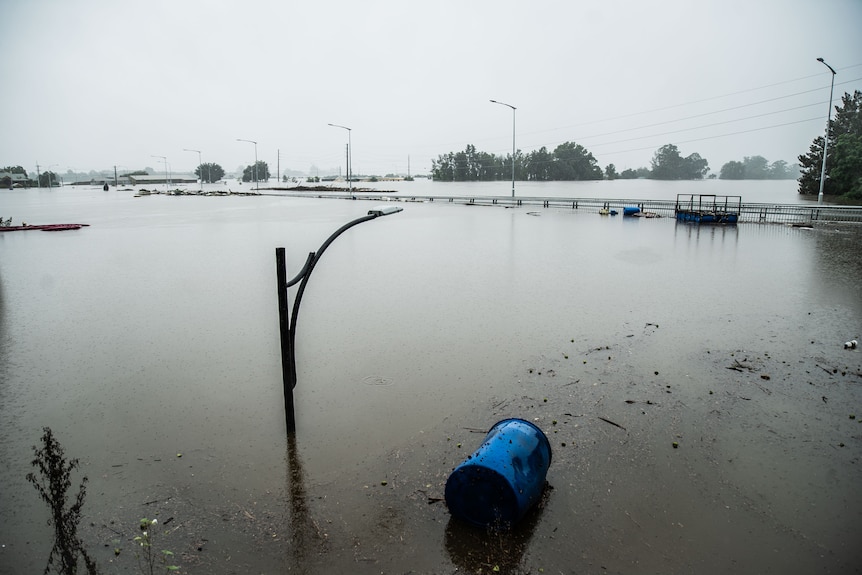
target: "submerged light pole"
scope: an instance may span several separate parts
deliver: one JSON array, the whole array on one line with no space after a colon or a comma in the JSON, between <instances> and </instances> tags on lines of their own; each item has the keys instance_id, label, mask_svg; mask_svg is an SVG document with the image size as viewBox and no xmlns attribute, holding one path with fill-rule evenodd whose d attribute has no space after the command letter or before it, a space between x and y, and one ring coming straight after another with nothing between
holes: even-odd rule
<instances>
[{"instance_id":1,"label":"submerged light pole","mask_svg":"<svg viewBox=\"0 0 862 575\"><path fill-rule=\"evenodd\" d=\"M258 172L257 174L258 166L257 142L252 140L242 139L237 138L237 142L238 141L246 142L254 144L255 154L255 161L253 173L254 173L255 184L255 188L259 191L258 178Z\"/></svg>"},{"instance_id":2,"label":"submerged light pole","mask_svg":"<svg viewBox=\"0 0 862 575\"><path fill-rule=\"evenodd\" d=\"M402 211L403 208L395 206L385 206L369 210L367 215L350 221L334 232L320 247L317 252L310 252L303 267L295 277L288 281L286 273L285 248L281 247L276 248L276 263L280 334L284 393L286 417L286 427L288 436L296 432L293 391L297 383L295 351L296 324L302 298L308 279L325 251L333 241L345 231L358 224ZM291 313L288 308L288 288L299 282L299 286Z\"/></svg>"},{"instance_id":3,"label":"submerged light pole","mask_svg":"<svg viewBox=\"0 0 862 575\"><path fill-rule=\"evenodd\" d=\"M168 177L168 164L167 159L165 156L153 155L150 157L158 158L162 159L163 163L164 161L165 179L166 193L168 192L168 188L169 184L168 183L169 178Z\"/></svg>"},{"instance_id":4,"label":"submerged light pole","mask_svg":"<svg viewBox=\"0 0 862 575\"><path fill-rule=\"evenodd\" d=\"M515 115L516 107L509 104L491 99L490 102L499 104L511 108L513 113L513 141L512 164L512 197L515 198L515 155L516 151L515 142Z\"/></svg>"},{"instance_id":5,"label":"submerged light pole","mask_svg":"<svg viewBox=\"0 0 862 575\"><path fill-rule=\"evenodd\" d=\"M199 150L188 149L184 149L184 151L197 152L199 159L199 166L198 171L199 169L200 183L200 191L203 192L203 168L201 156L201 151Z\"/></svg>"},{"instance_id":6,"label":"submerged light pole","mask_svg":"<svg viewBox=\"0 0 862 575\"><path fill-rule=\"evenodd\" d=\"M816 59L829 69L832 75L831 80L829 106L826 133L824 144L822 164L818 198L818 204L822 204L824 193L824 186L826 175L826 165L828 145L829 135L830 137L832 103L834 83L836 72L830 65L826 63L822 57Z\"/></svg>"},{"instance_id":7,"label":"submerged light pole","mask_svg":"<svg viewBox=\"0 0 862 575\"><path fill-rule=\"evenodd\" d=\"M351 196L353 196L352 185L352 178L351 174L352 162L352 154L351 135L352 129L348 127L340 125L329 123L328 126L335 127L347 130L348 134L348 142L347 165L347 176L349 188L349 192Z\"/></svg>"}]
</instances>

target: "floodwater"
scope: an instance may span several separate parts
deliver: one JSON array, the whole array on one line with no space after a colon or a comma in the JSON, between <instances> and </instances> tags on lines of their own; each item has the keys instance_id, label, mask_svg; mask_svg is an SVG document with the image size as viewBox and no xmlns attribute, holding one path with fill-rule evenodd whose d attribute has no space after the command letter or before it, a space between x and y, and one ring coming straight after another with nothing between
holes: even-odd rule
<instances>
[{"instance_id":1,"label":"floodwater","mask_svg":"<svg viewBox=\"0 0 862 575\"><path fill-rule=\"evenodd\" d=\"M0 213L18 223L90 223L80 231L0 233L0 573L40 573L53 544L46 509L24 478L43 427L48 426L89 479L82 534L105 573L134 573L137 568L133 539L140 517L159 517L163 546L188 573L838 573L859 572L862 561L862 348L844 350L844 341L862 336L862 225L824 225L814 229L751 224L700 228L666 219L627 219L563 211L405 202L403 212L358 225L332 243L308 283L297 328L296 439L286 441L275 282L275 247L285 246L289 276L342 224L367 212L370 202L286 197L134 196L133 190L65 189L2 191ZM542 505L510 534L483 534L452 521L441 498L450 471L480 445L486 429L505 417L526 417L547 432L555 452ZM673 199L678 192L741 195L746 202L796 202L794 182L708 182L708 193L672 183L631 184L620 194L616 182L590 184L598 193L572 193L573 185L542 185L536 196L633 197ZM508 186L418 182L393 184L392 190L445 195L508 194Z\"/></svg>"}]
</instances>

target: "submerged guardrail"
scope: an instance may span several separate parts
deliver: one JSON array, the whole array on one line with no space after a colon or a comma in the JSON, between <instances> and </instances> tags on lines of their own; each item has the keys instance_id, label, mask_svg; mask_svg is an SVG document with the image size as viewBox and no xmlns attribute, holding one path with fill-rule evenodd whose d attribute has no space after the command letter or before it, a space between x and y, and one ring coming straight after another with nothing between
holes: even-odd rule
<instances>
[{"instance_id":1,"label":"submerged guardrail","mask_svg":"<svg viewBox=\"0 0 862 575\"><path fill-rule=\"evenodd\" d=\"M675 217L676 200L661 200L544 197L474 196L446 196L412 195L364 191L354 191L354 197L344 193L286 192L282 195L358 200L448 203L510 207L532 206L546 208L557 208L597 213L603 210L616 210L621 214L624 207L635 206L642 212L652 213L664 217ZM742 202L738 222L746 223L812 224L816 222L862 222L862 206L852 206L748 203Z\"/></svg>"}]
</instances>

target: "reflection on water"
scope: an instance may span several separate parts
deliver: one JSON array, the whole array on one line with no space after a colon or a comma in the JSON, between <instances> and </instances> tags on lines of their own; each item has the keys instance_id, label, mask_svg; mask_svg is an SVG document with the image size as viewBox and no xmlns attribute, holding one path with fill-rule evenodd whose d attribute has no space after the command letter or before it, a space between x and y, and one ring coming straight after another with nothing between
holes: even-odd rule
<instances>
[{"instance_id":1,"label":"reflection on water","mask_svg":"<svg viewBox=\"0 0 862 575\"><path fill-rule=\"evenodd\" d=\"M469 525L451 517L446 525L444 546L453 565L467 573L484 573L489 572L505 574L523 573L530 571L523 565L524 557L536 529L540 523L544 508L550 504L552 489L547 483L538 504L518 523L510 530L484 529Z\"/></svg>"},{"instance_id":2,"label":"reflection on water","mask_svg":"<svg viewBox=\"0 0 862 575\"><path fill-rule=\"evenodd\" d=\"M290 537L288 544L289 559L288 563L293 571L300 573L305 573L309 550L316 548L320 543L318 532L308 506L308 497L305 486L305 476L297 446L297 439L295 434L288 434L287 439L287 489L289 505L289 516L288 520Z\"/></svg>"}]
</instances>

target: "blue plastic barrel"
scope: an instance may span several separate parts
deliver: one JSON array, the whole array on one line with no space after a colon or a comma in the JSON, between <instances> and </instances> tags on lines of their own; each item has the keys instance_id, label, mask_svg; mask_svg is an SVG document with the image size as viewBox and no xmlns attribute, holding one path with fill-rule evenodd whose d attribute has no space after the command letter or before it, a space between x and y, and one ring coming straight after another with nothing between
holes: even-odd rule
<instances>
[{"instance_id":1,"label":"blue plastic barrel","mask_svg":"<svg viewBox=\"0 0 862 575\"><path fill-rule=\"evenodd\" d=\"M623 215L626 216L632 216L640 212L640 208L635 206L628 206L623 208Z\"/></svg>"},{"instance_id":2,"label":"blue plastic barrel","mask_svg":"<svg viewBox=\"0 0 862 575\"><path fill-rule=\"evenodd\" d=\"M450 513L459 519L478 526L507 528L519 521L540 498L551 459L551 448L547 437L536 425L521 419L506 419L497 423L490 429L481 446L452 472L447 481L445 489L445 497Z\"/></svg>"}]
</instances>

